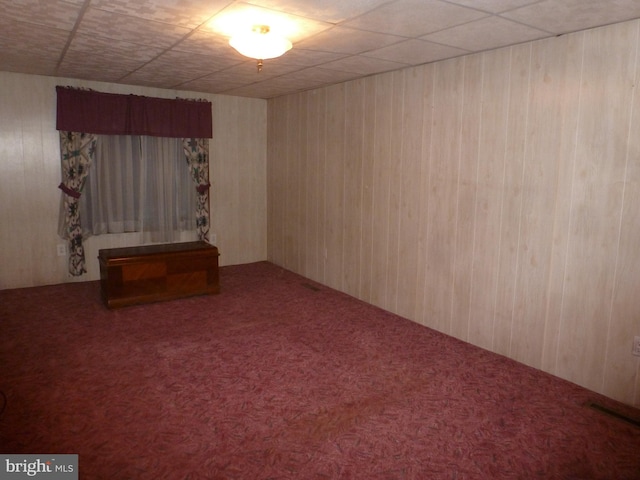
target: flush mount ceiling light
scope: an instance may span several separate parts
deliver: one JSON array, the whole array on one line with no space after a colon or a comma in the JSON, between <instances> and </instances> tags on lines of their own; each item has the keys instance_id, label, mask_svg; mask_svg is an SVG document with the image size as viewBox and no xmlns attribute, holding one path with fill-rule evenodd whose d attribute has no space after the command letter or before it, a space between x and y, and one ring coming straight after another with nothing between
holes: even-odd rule
<instances>
[{"instance_id":1,"label":"flush mount ceiling light","mask_svg":"<svg viewBox=\"0 0 640 480\"><path fill-rule=\"evenodd\" d=\"M279 57L292 48L292 44L287 38L278 35L272 32L269 26L265 25L254 25L251 31L238 34L231 37L229 44L241 54L247 57L258 60L258 70L261 71L262 60Z\"/></svg>"}]
</instances>

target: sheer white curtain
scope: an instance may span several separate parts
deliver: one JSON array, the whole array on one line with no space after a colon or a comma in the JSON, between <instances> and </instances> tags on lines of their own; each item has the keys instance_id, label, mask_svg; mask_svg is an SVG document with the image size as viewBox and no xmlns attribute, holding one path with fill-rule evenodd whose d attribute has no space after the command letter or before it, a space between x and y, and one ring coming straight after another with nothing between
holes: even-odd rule
<instances>
[{"instance_id":1,"label":"sheer white curtain","mask_svg":"<svg viewBox=\"0 0 640 480\"><path fill-rule=\"evenodd\" d=\"M185 159L181 139L160 137L107 135L98 137L95 161L87 181L80 203L83 232L85 236L113 233L142 232L143 243L180 241L180 231L195 230L196 199L188 166Z\"/></svg>"}]
</instances>

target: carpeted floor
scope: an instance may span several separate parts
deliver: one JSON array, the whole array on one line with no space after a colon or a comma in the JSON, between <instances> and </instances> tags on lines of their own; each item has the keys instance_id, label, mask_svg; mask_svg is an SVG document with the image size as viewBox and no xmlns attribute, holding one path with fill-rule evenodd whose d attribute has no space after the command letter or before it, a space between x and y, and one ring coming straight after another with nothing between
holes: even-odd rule
<instances>
[{"instance_id":1,"label":"carpeted floor","mask_svg":"<svg viewBox=\"0 0 640 480\"><path fill-rule=\"evenodd\" d=\"M81 479L640 479L640 427L588 406L591 401L638 419L639 412L554 377L441 334L314 283L267 262L221 268L221 294L109 311L101 304L97 282L0 291L0 389L7 399L0 417L0 453L78 453Z\"/></svg>"}]
</instances>

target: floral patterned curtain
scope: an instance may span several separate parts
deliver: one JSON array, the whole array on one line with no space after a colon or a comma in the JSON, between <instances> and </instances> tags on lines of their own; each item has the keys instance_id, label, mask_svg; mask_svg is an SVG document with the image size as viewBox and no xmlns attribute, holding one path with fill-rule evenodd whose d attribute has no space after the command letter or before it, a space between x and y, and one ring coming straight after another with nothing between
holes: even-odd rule
<instances>
[{"instance_id":1,"label":"floral patterned curtain","mask_svg":"<svg viewBox=\"0 0 640 480\"><path fill-rule=\"evenodd\" d=\"M193 179L196 184L197 197L196 212L196 224L198 236L200 240L208 241L209 231L209 201L208 194L210 186L209 179L208 142L208 138L183 138L183 147L187 162Z\"/></svg>"},{"instance_id":2,"label":"floral patterned curtain","mask_svg":"<svg viewBox=\"0 0 640 480\"><path fill-rule=\"evenodd\" d=\"M92 162L95 157L96 142L97 136L94 134L64 131L59 131L60 141L62 176L62 181L59 186L63 193L62 197L64 215L61 221L59 233L61 237L69 241L69 272L74 276L79 276L86 272L84 251L82 243L82 231L78 203L87 176Z\"/></svg>"}]
</instances>

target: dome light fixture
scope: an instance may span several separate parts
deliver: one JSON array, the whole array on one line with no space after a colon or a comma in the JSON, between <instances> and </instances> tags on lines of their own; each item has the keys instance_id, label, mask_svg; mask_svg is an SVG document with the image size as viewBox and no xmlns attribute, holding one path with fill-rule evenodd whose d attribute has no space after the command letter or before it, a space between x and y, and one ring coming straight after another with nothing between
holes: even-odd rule
<instances>
[{"instance_id":1,"label":"dome light fixture","mask_svg":"<svg viewBox=\"0 0 640 480\"><path fill-rule=\"evenodd\" d=\"M273 33L268 25L255 25L250 32L246 32L230 37L229 44L241 54L247 57L258 60L258 71L261 71L262 60L279 57L292 48L292 43L286 38Z\"/></svg>"}]
</instances>

